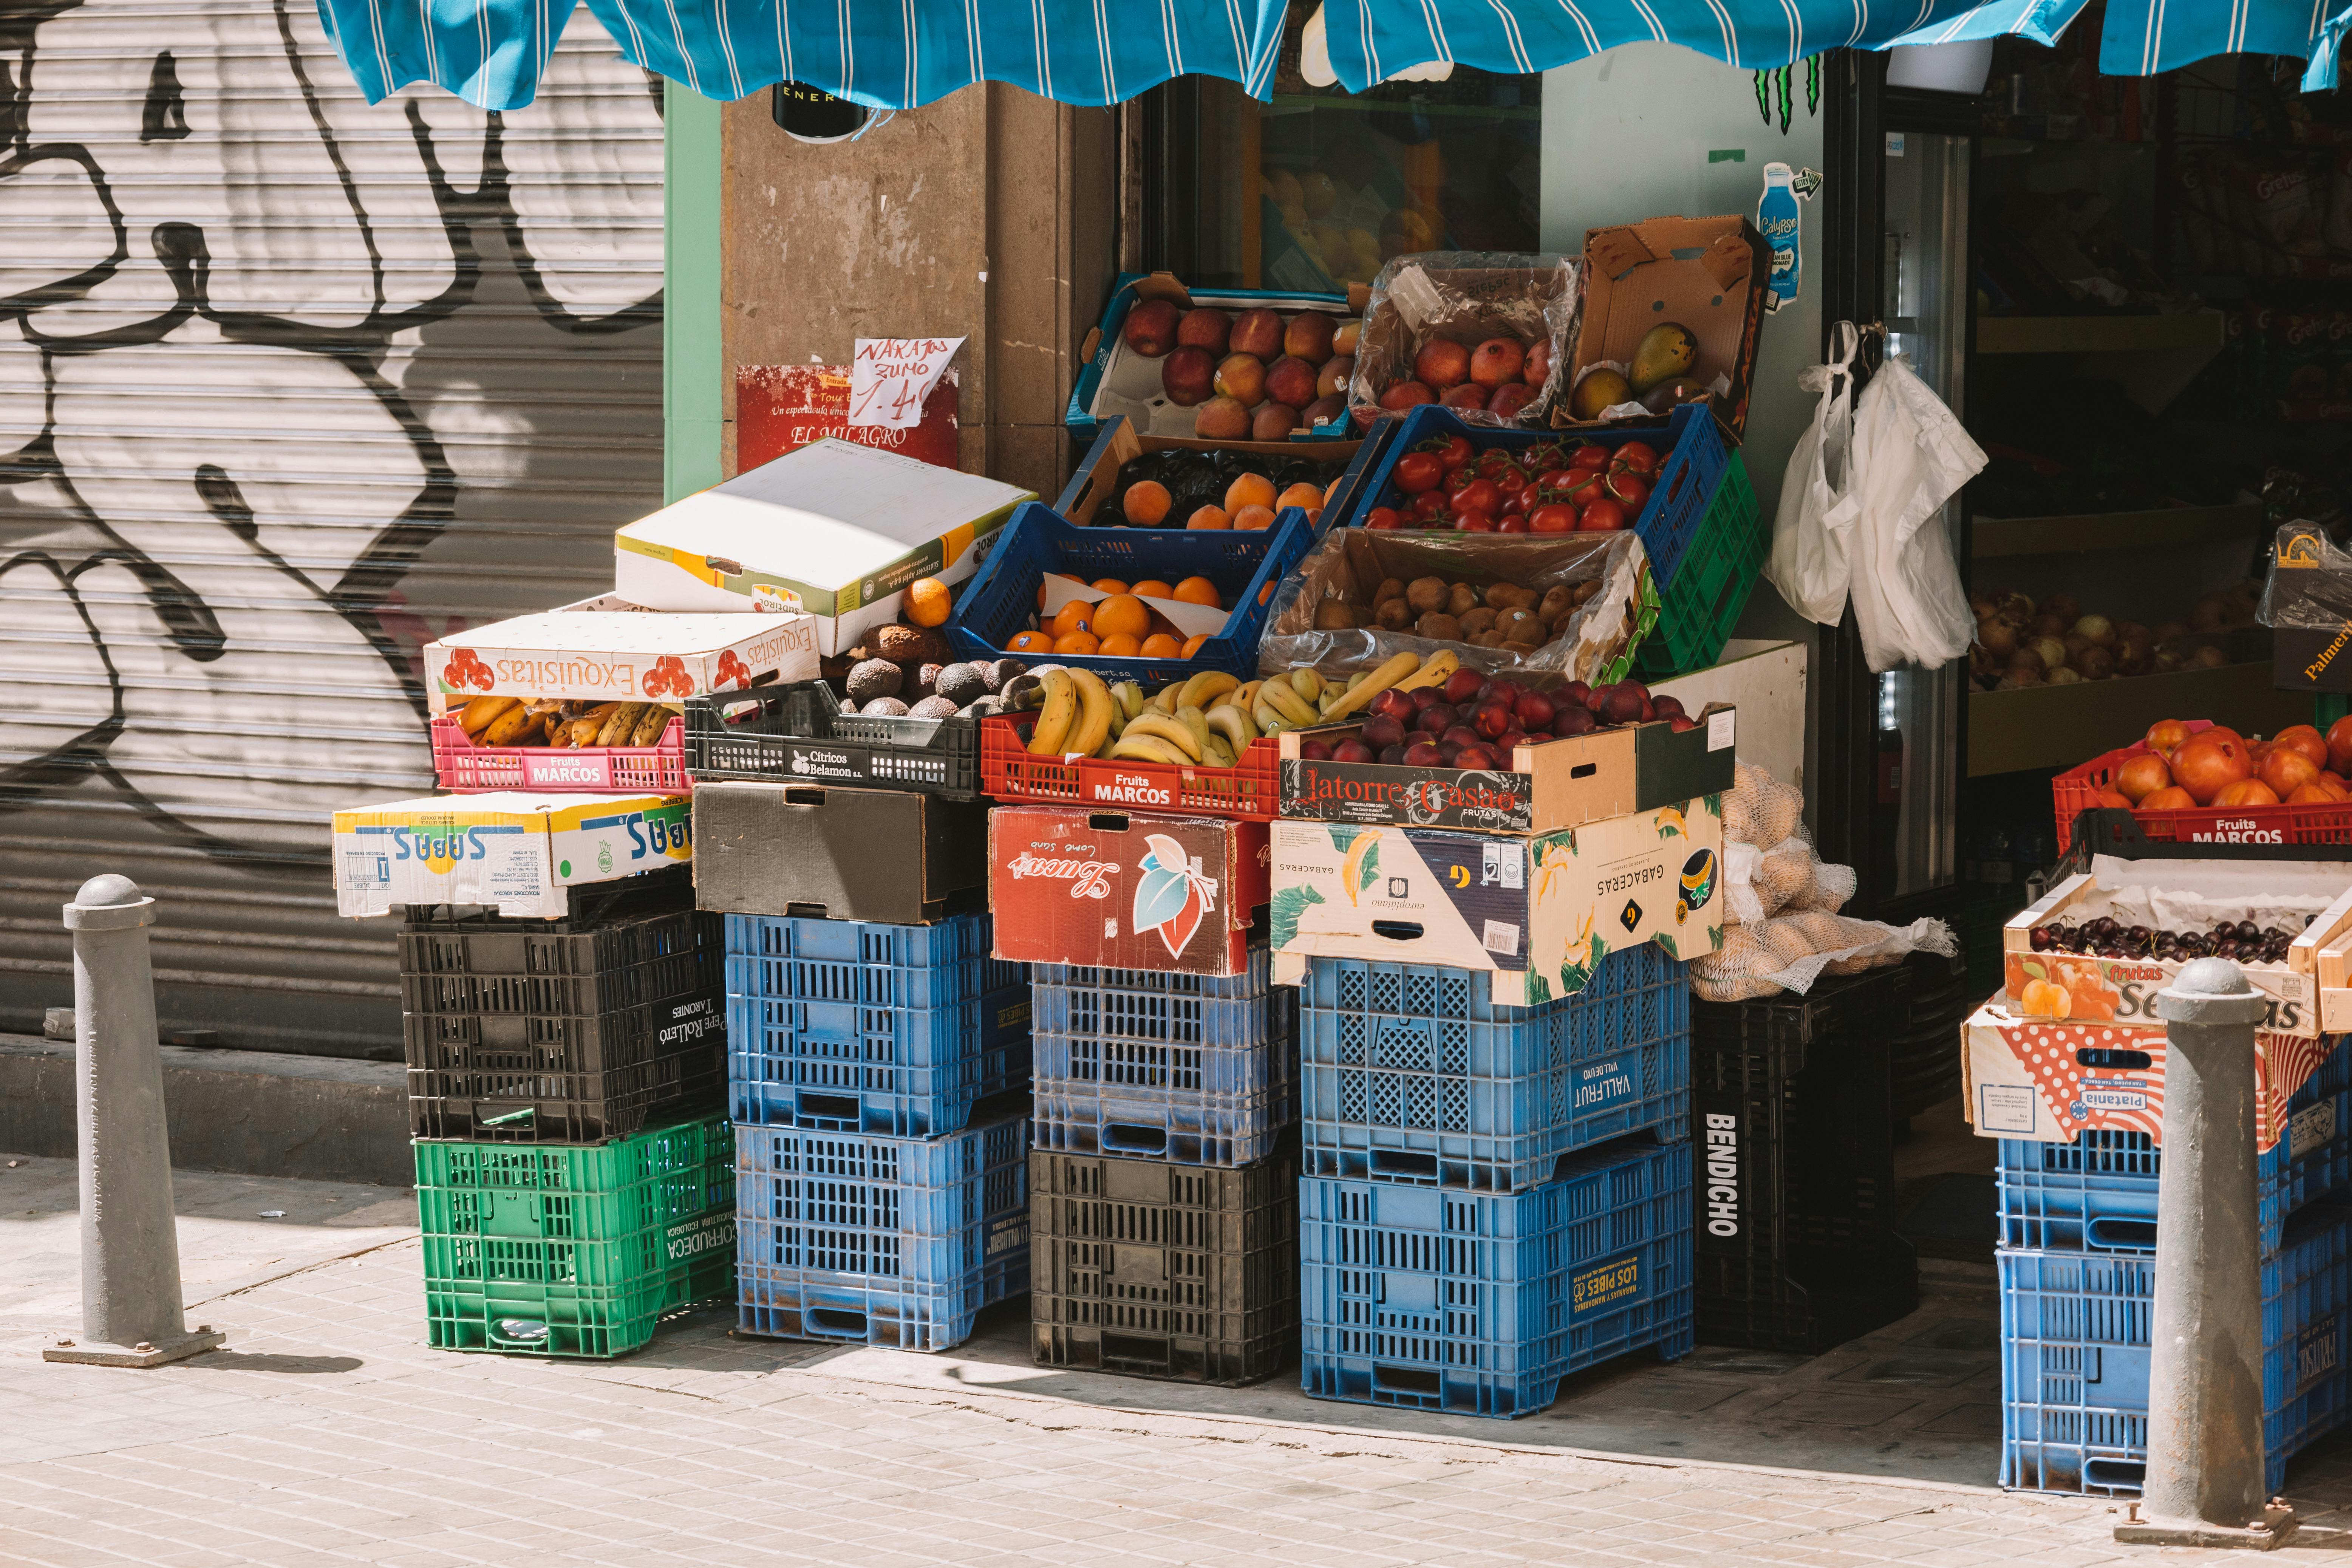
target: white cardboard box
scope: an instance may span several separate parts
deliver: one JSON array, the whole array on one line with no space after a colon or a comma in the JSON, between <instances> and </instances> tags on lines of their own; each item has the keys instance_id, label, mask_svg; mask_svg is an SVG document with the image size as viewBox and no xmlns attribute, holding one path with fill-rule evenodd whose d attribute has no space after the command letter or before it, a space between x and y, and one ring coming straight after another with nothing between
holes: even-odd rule
<instances>
[{"instance_id":1,"label":"white cardboard box","mask_svg":"<svg viewBox=\"0 0 2352 1568\"><path fill-rule=\"evenodd\" d=\"M623 597L658 610L726 612L758 607L802 611L817 617L820 653L832 657L856 645L864 630L898 617L902 587L927 575L952 584L972 574L976 544L998 530L1034 492L877 448L830 438L809 444L617 531L615 587Z\"/></svg>"},{"instance_id":2,"label":"white cardboard box","mask_svg":"<svg viewBox=\"0 0 2352 1568\"><path fill-rule=\"evenodd\" d=\"M348 917L381 916L400 904L446 903L495 906L501 915L558 918L566 911L566 887L614 880L690 860L690 796L552 795L505 792L408 799L340 811L332 818L332 852L339 914Z\"/></svg>"},{"instance_id":3,"label":"white cardboard box","mask_svg":"<svg viewBox=\"0 0 2352 1568\"><path fill-rule=\"evenodd\" d=\"M424 655L436 711L446 711L480 695L595 700L665 700L772 682L794 683L819 678L815 618L803 614L665 613L609 595L477 627L425 645Z\"/></svg>"}]
</instances>

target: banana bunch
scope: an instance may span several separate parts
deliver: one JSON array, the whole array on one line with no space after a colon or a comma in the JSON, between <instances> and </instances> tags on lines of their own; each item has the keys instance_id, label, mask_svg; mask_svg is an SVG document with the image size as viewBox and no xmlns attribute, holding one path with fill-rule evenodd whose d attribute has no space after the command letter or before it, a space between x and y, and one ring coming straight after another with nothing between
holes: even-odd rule
<instances>
[{"instance_id":1,"label":"banana bunch","mask_svg":"<svg viewBox=\"0 0 2352 1568\"><path fill-rule=\"evenodd\" d=\"M659 703L571 701L498 696L475 698L457 712L461 726L475 744L489 747L529 746L556 748L614 747L647 747L657 743L671 719L684 711L679 708Z\"/></svg>"}]
</instances>

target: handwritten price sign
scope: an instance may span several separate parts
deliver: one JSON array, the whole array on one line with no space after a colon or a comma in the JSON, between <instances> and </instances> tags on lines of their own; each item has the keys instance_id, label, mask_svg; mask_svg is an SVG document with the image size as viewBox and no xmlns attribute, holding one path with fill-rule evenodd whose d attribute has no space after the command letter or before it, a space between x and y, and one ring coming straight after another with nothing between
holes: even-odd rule
<instances>
[{"instance_id":1,"label":"handwritten price sign","mask_svg":"<svg viewBox=\"0 0 2352 1568\"><path fill-rule=\"evenodd\" d=\"M947 339L856 339L852 369L848 424L905 430L920 423L925 400L965 340L957 337Z\"/></svg>"}]
</instances>

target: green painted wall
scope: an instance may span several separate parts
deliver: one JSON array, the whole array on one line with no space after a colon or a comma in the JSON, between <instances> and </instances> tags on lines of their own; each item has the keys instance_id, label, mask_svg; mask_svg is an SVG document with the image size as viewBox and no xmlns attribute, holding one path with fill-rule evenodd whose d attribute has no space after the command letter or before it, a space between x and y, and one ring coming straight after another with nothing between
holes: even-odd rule
<instances>
[{"instance_id":1,"label":"green painted wall","mask_svg":"<svg viewBox=\"0 0 2352 1568\"><path fill-rule=\"evenodd\" d=\"M720 104L672 81L665 84L666 179L666 232L664 343L665 499L670 502L719 482L722 416L720 328Z\"/></svg>"}]
</instances>

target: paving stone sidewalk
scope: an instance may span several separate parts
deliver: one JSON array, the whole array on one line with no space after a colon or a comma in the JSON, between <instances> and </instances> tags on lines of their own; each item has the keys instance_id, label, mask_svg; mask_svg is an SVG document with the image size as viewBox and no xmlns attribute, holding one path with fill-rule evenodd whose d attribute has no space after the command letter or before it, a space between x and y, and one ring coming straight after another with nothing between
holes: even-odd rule
<instances>
[{"instance_id":1,"label":"paving stone sidewalk","mask_svg":"<svg viewBox=\"0 0 2352 1568\"><path fill-rule=\"evenodd\" d=\"M942 1563L1491 1564L2063 1564L2256 1562L2253 1554L2164 1553L2113 1546L2110 1504L1915 1481L1773 1469L1769 1444L1751 1467L1581 1454L1522 1441L1527 1424L1481 1423L1474 1438L1447 1423L1360 1422L1353 1407L1315 1405L1303 1421L1221 1412L1214 1396L1171 1402L1157 1385L1099 1378L1082 1401L988 1380L988 1364L730 1337L731 1312L702 1311L672 1324L646 1352L614 1363L557 1363L431 1352L422 1346L418 1247L412 1236L383 1241L379 1210L344 1237L325 1237L276 1274L206 1300L201 1315L232 1331L229 1349L156 1372L52 1366L37 1359L43 1334L24 1310L0 1312L0 1563L7 1565L371 1563L394 1568L534 1563L908 1565ZM2276 1564L2351 1562L2352 1444L2341 1441L2290 1477L2309 1523ZM26 1233L0 1211L0 1279L26 1262Z\"/></svg>"}]
</instances>

